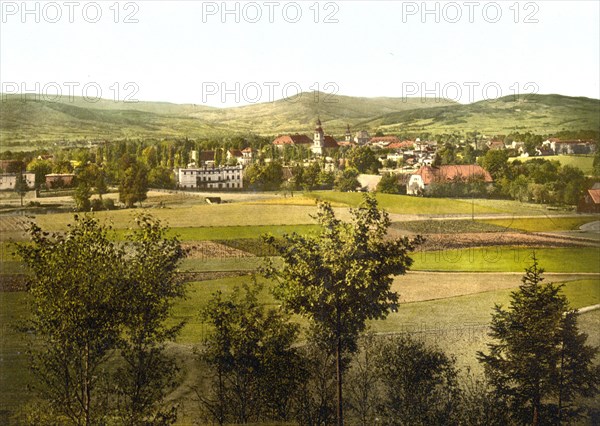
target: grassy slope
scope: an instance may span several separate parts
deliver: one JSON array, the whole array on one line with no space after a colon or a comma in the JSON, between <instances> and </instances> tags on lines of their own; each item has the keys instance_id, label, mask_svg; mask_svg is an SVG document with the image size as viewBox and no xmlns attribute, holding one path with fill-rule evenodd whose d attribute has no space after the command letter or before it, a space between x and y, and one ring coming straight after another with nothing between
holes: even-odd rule
<instances>
[{"instance_id":1,"label":"grassy slope","mask_svg":"<svg viewBox=\"0 0 600 426\"><path fill-rule=\"evenodd\" d=\"M316 117L321 117L325 131L341 138L348 123L354 130L365 129L372 131L380 129L388 133L401 132L423 132L440 133L473 130L491 134L506 133L516 130L526 130L546 134L565 129L597 129L600 125L600 101L595 99L569 97L557 95L532 95L515 100L509 97L463 105L447 101L393 98L359 98L336 95L303 93L293 98L271 102L224 109L193 105L178 105L158 102L116 103L106 99L93 104L77 98L72 102L65 98L62 103L28 99L22 100L20 96L9 96L1 105L0 142L17 142L23 144L34 144L41 141L56 141L82 139L107 139L141 137L149 138L222 136L250 132L271 136L281 133L295 132L310 133Z\"/></svg>"},{"instance_id":2,"label":"grassy slope","mask_svg":"<svg viewBox=\"0 0 600 426\"><path fill-rule=\"evenodd\" d=\"M486 134L505 134L515 131L531 131L537 133L546 134L565 129L598 129L600 125L600 100L581 97L569 97L558 95L523 95L517 98L510 96L497 99L450 107L442 106L425 110L400 112L388 114L371 121L362 124L367 127L379 127L388 132L401 131L428 131L433 133L462 132L466 129L475 129Z\"/></svg>"},{"instance_id":3,"label":"grassy slope","mask_svg":"<svg viewBox=\"0 0 600 426\"><path fill-rule=\"evenodd\" d=\"M200 105L179 105L161 102L118 103L104 99L94 103L87 102L82 98L75 98L71 101L66 96L54 103L31 96L23 98L19 95L9 95L0 105L2 116L0 123L0 142L16 141L26 143L45 140L107 139L141 137L149 138L222 136L250 132L266 135L288 132L310 133L317 116L321 117L325 130L330 133L344 134L346 126L390 112L424 108L441 105L434 102L422 102L418 99L386 98L358 98L334 95L303 93L290 99L233 108L213 108ZM456 103L443 101L442 105L453 105Z\"/></svg>"}]
</instances>

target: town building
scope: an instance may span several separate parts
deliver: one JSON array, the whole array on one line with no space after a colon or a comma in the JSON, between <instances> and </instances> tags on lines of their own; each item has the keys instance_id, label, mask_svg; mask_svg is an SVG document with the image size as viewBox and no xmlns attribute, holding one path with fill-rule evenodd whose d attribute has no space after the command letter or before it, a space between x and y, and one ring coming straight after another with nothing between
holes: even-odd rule
<instances>
[{"instance_id":1,"label":"town building","mask_svg":"<svg viewBox=\"0 0 600 426\"><path fill-rule=\"evenodd\" d=\"M304 146L311 149L314 155L322 156L326 148L339 148L340 146L333 136L325 134L320 119L317 120L312 140L307 135L297 134L292 135L290 134L278 136L272 143L279 148L282 148L286 146Z\"/></svg>"},{"instance_id":2,"label":"town building","mask_svg":"<svg viewBox=\"0 0 600 426\"><path fill-rule=\"evenodd\" d=\"M287 135L280 135L273 141L273 145L279 148L282 148L286 146L304 146L308 147L312 145L313 141L308 136L300 134L295 134L293 135L289 134Z\"/></svg>"},{"instance_id":3,"label":"town building","mask_svg":"<svg viewBox=\"0 0 600 426\"><path fill-rule=\"evenodd\" d=\"M314 129L313 144L311 150L315 155L322 156L326 148L339 148L339 144L337 142L333 137L329 135L325 135L324 131L323 131L320 119L317 119L316 126L315 131Z\"/></svg>"},{"instance_id":4,"label":"town building","mask_svg":"<svg viewBox=\"0 0 600 426\"><path fill-rule=\"evenodd\" d=\"M244 167L250 164L254 161L254 151L251 147L247 147L241 151L242 153L242 158L241 163Z\"/></svg>"},{"instance_id":5,"label":"town building","mask_svg":"<svg viewBox=\"0 0 600 426\"><path fill-rule=\"evenodd\" d=\"M571 140L561 140L557 138L550 138L542 143L542 146L549 146L555 155L564 154L570 155L571 154L588 154L596 152L596 143L593 141Z\"/></svg>"},{"instance_id":6,"label":"town building","mask_svg":"<svg viewBox=\"0 0 600 426\"><path fill-rule=\"evenodd\" d=\"M361 130L356 133L354 137L354 142L361 146L367 144L371 138L367 130Z\"/></svg>"},{"instance_id":7,"label":"town building","mask_svg":"<svg viewBox=\"0 0 600 426\"><path fill-rule=\"evenodd\" d=\"M182 189L213 190L243 189L243 180L242 165L235 166L205 167L179 169L177 174L178 180L178 187Z\"/></svg>"},{"instance_id":8,"label":"town building","mask_svg":"<svg viewBox=\"0 0 600 426\"><path fill-rule=\"evenodd\" d=\"M421 194L433 183L439 183L439 184L456 182L458 181L467 182L472 179L480 179L487 183L492 183L493 179L489 173L479 165L444 165L439 167L435 167L427 165L422 167L415 173L410 176L407 185L407 194L412 195L417 195Z\"/></svg>"},{"instance_id":9,"label":"town building","mask_svg":"<svg viewBox=\"0 0 600 426\"><path fill-rule=\"evenodd\" d=\"M0 191L4 191L15 190L16 184L18 178L18 174L14 173L0 173ZM35 173L27 172L22 174L29 189L33 189L35 186Z\"/></svg>"},{"instance_id":10,"label":"town building","mask_svg":"<svg viewBox=\"0 0 600 426\"><path fill-rule=\"evenodd\" d=\"M55 173L45 175L45 184L47 189L59 188L72 186L75 175L73 174Z\"/></svg>"},{"instance_id":11,"label":"town building","mask_svg":"<svg viewBox=\"0 0 600 426\"><path fill-rule=\"evenodd\" d=\"M578 206L578 211L581 212L600 213L600 188L593 188L587 190L583 197Z\"/></svg>"}]
</instances>

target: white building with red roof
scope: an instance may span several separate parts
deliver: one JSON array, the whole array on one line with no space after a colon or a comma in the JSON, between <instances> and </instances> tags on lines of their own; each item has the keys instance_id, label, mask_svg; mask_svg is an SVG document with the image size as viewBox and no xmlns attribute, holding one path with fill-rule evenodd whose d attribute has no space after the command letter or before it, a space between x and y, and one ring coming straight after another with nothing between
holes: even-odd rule
<instances>
[{"instance_id":1,"label":"white building with red roof","mask_svg":"<svg viewBox=\"0 0 600 426\"><path fill-rule=\"evenodd\" d=\"M444 165L439 167L427 166L421 167L418 171L411 175L407 184L407 194L412 195L418 195L424 192L428 186L435 182L440 184L456 182L467 182L473 179L478 179L490 184L494 181L489 173L479 165Z\"/></svg>"}]
</instances>

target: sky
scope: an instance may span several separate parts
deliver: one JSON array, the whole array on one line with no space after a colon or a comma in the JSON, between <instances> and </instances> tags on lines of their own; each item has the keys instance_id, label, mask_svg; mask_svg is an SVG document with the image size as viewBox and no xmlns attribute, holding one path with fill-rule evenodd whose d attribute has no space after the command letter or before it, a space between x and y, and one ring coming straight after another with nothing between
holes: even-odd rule
<instances>
[{"instance_id":1,"label":"sky","mask_svg":"<svg viewBox=\"0 0 600 426\"><path fill-rule=\"evenodd\" d=\"M369 97L423 97L446 98L465 103L518 93L549 93L600 98L600 2L596 1L330 1L215 1L83 1L29 2L0 0L0 93L37 92L44 100L66 99L71 95L126 101L159 101L225 107L271 101L302 92L321 91L320 97L332 94Z\"/></svg>"}]
</instances>

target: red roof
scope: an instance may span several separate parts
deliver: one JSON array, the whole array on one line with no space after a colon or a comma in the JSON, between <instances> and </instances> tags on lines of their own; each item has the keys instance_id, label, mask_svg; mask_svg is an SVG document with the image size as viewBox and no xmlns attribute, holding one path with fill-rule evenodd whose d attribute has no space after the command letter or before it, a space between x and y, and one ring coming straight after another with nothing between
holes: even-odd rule
<instances>
[{"instance_id":1,"label":"red roof","mask_svg":"<svg viewBox=\"0 0 600 426\"><path fill-rule=\"evenodd\" d=\"M588 192L594 204L600 204L600 189L589 189Z\"/></svg>"},{"instance_id":2,"label":"red roof","mask_svg":"<svg viewBox=\"0 0 600 426\"><path fill-rule=\"evenodd\" d=\"M308 136L297 134L292 135L282 135L276 138L273 142L274 145L289 145L308 144L312 144L313 142Z\"/></svg>"},{"instance_id":3,"label":"red roof","mask_svg":"<svg viewBox=\"0 0 600 426\"><path fill-rule=\"evenodd\" d=\"M414 141L410 140L403 140L405 141L397 142L393 142L388 145L387 148L393 149L397 149L413 147L414 145Z\"/></svg>"},{"instance_id":4,"label":"red roof","mask_svg":"<svg viewBox=\"0 0 600 426\"><path fill-rule=\"evenodd\" d=\"M199 154L199 161L202 162L213 161L215 156L215 151L211 150L207 151L201 151Z\"/></svg>"},{"instance_id":5,"label":"red roof","mask_svg":"<svg viewBox=\"0 0 600 426\"><path fill-rule=\"evenodd\" d=\"M421 176L425 185L429 185L433 182L460 180L465 180L472 177L482 177L485 182L493 182L491 175L479 165L446 165L438 167L424 166L414 173Z\"/></svg>"},{"instance_id":6,"label":"red roof","mask_svg":"<svg viewBox=\"0 0 600 426\"><path fill-rule=\"evenodd\" d=\"M254 150L250 147L248 147L244 149L243 148L242 153L252 153L253 151Z\"/></svg>"},{"instance_id":7,"label":"red roof","mask_svg":"<svg viewBox=\"0 0 600 426\"><path fill-rule=\"evenodd\" d=\"M323 146L326 148L335 148L339 147L338 143L333 137L329 135L325 135L324 137L324 141Z\"/></svg>"},{"instance_id":8,"label":"red roof","mask_svg":"<svg viewBox=\"0 0 600 426\"><path fill-rule=\"evenodd\" d=\"M399 143L401 142L399 138L395 136L383 136L379 137L374 137L369 140L369 144L378 143Z\"/></svg>"},{"instance_id":9,"label":"red roof","mask_svg":"<svg viewBox=\"0 0 600 426\"><path fill-rule=\"evenodd\" d=\"M503 141L497 140L493 140L488 143L488 147L492 150L503 149L505 148L505 145Z\"/></svg>"},{"instance_id":10,"label":"red roof","mask_svg":"<svg viewBox=\"0 0 600 426\"><path fill-rule=\"evenodd\" d=\"M243 156L241 151L237 149L230 149L229 152L233 157L241 157Z\"/></svg>"}]
</instances>

